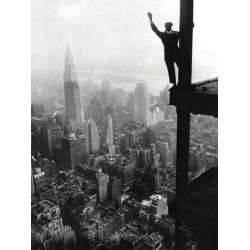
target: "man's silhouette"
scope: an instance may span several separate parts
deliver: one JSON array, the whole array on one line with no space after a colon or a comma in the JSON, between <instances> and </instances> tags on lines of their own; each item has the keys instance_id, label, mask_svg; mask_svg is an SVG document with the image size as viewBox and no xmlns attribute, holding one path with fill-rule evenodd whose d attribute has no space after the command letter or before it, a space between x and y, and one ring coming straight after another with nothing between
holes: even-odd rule
<instances>
[{"instance_id":1,"label":"man's silhouette","mask_svg":"<svg viewBox=\"0 0 250 250\"><path fill-rule=\"evenodd\" d=\"M152 20L152 13L148 12L148 16L150 21L150 24L152 29L161 40L164 46L164 57L168 70L170 83L172 83L176 85L176 80L174 64L175 62L179 68L179 51L178 44L179 36L179 32L175 31L171 31L173 30L171 29L173 24L170 22L165 23L165 32L160 32Z\"/></svg>"}]
</instances>

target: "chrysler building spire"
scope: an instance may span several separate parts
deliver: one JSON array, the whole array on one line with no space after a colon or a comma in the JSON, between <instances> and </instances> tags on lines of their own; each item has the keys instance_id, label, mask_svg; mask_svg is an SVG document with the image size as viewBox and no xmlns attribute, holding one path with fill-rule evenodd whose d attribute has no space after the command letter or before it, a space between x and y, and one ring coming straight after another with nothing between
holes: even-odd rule
<instances>
[{"instance_id":1,"label":"chrysler building spire","mask_svg":"<svg viewBox=\"0 0 250 250\"><path fill-rule=\"evenodd\" d=\"M67 42L67 47L66 51L64 64L65 68L64 75L64 82L75 81L77 81L77 77L76 74L74 61L73 54L69 46L69 42Z\"/></svg>"},{"instance_id":2,"label":"chrysler building spire","mask_svg":"<svg viewBox=\"0 0 250 250\"><path fill-rule=\"evenodd\" d=\"M65 105L65 117L66 123L71 123L73 118L77 123L81 123L82 122L81 101L80 95L80 91L79 87L77 83L77 79L74 62L73 55L68 42L67 46L64 64L65 64L64 79L64 83Z\"/></svg>"}]
</instances>

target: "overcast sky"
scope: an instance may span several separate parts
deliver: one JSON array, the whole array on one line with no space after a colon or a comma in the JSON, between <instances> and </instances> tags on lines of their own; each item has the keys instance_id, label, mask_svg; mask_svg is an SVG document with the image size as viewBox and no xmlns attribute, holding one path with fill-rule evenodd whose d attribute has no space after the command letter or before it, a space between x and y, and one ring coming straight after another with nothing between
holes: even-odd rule
<instances>
[{"instance_id":1,"label":"overcast sky","mask_svg":"<svg viewBox=\"0 0 250 250\"><path fill-rule=\"evenodd\" d=\"M152 32L147 15L148 10L153 13L153 19L155 23L160 30L164 30L164 22L169 21L174 22L173 30L179 30L179 0L32 0L32 68L38 68L45 69L52 68L63 70L63 64L67 41L67 32L76 63L77 70L86 68L99 69L133 71L137 71L146 72L150 70L161 73L166 74L166 67L163 60L163 46L159 38ZM194 2L194 20L195 24L194 33L193 64L193 77L199 80L209 77L217 76L218 33L216 5L216 0L198 0Z\"/></svg>"}]
</instances>

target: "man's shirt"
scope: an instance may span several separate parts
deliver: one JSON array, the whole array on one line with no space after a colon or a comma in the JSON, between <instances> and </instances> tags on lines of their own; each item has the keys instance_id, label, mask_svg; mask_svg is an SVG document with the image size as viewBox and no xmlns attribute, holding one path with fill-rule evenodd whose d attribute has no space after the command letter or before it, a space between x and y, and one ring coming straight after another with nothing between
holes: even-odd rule
<instances>
[{"instance_id":1,"label":"man's shirt","mask_svg":"<svg viewBox=\"0 0 250 250\"><path fill-rule=\"evenodd\" d=\"M155 24L152 22L150 22L151 26L152 29L161 40L164 46L164 50L165 56L169 56L173 55L178 52L179 47L178 49L179 32L175 31L171 31L169 32L167 31L163 32L159 31Z\"/></svg>"}]
</instances>

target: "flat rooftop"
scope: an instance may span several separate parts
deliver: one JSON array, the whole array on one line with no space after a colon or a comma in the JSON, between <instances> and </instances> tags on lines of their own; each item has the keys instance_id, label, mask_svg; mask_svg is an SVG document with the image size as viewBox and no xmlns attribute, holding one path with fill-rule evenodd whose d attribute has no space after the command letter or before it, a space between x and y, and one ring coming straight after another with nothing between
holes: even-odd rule
<instances>
[{"instance_id":1,"label":"flat rooftop","mask_svg":"<svg viewBox=\"0 0 250 250\"><path fill-rule=\"evenodd\" d=\"M141 234L132 230L128 230L123 236L122 239L127 241L134 242L140 239L142 236Z\"/></svg>"},{"instance_id":2,"label":"flat rooftop","mask_svg":"<svg viewBox=\"0 0 250 250\"><path fill-rule=\"evenodd\" d=\"M156 194L154 194L150 196L150 199L155 200L161 200L162 199L162 195Z\"/></svg>"},{"instance_id":3,"label":"flat rooftop","mask_svg":"<svg viewBox=\"0 0 250 250\"><path fill-rule=\"evenodd\" d=\"M151 247L155 245L156 244L158 244L156 243L164 237L154 232L153 233L144 237L145 243L143 244L149 245Z\"/></svg>"},{"instance_id":4,"label":"flat rooftop","mask_svg":"<svg viewBox=\"0 0 250 250\"><path fill-rule=\"evenodd\" d=\"M33 206L32 207L31 209L34 214L44 213L48 213L46 212L49 211L52 207L56 206L56 205L49 201L45 200L44 200L39 203Z\"/></svg>"},{"instance_id":5,"label":"flat rooftop","mask_svg":"<svg viewBox=\"0 0 250 250\"><path fill-rule=\"evenodd\" d=\"M141 203L142 206L147 206L151 205L152 201L150 200L143 200Z\"/></svg>"}]
</instances>

